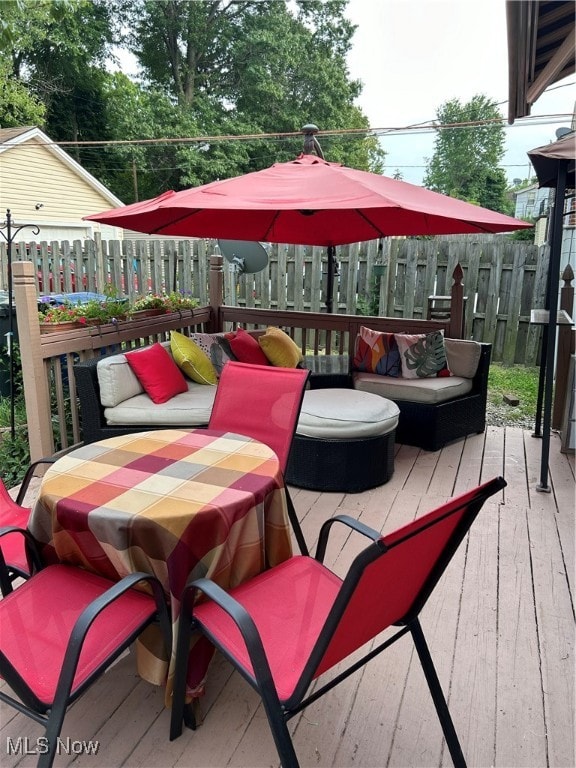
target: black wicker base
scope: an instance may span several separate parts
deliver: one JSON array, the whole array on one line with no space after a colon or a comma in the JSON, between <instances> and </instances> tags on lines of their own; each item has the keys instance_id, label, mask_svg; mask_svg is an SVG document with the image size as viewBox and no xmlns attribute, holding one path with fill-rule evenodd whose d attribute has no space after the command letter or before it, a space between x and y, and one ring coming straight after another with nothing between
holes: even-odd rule
<instances>
[{"instance_id":1,"label":"black wicker base","mask_svg":"<svg viewBox=\"0 0 576 768\"><path fill-rule=\"evenodd\" d=\"M363 491L386 483L392 476L394 469L394 457L395 429L384 435L361 439L324 439L308 437L295 434L285 479L289 485L312 490L353 493Z\"/></svg>"}]
</instances>

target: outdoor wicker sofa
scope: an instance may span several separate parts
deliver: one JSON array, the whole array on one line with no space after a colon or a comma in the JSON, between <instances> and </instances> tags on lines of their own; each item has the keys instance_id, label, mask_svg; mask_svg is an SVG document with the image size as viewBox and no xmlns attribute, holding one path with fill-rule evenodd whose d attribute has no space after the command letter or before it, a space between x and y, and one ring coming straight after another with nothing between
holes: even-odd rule
<instances>
[{"instance_id":1,"label":"outdoor wicker sofa","mask_svg":"<svg viewBox=\"0 0 576 768\"><path fill-rule=\"evenodd\" d=\"M395 436L396 442L435 451L449 442L484 430L491 345L459 340L446 340L463 345L475 344L479 351L477 366L471 378L468 393L440 402L420 402L408 399L406 393L401 394L402 382L396 384L396 394L389 392L391 381L385 381L388 377L363 377L357 373L339 374L333 379L336 387L347 386L381 395L396 402L400 410L400 417ZM83 439L86 443L118 435L150 429L176 426L201 427L208 424L215 388L190 382L187 393L176 395L169 404L155 405L143 394L131 394L125 407L132 405L132 413L141 412L139 424L132 421L109 423L102 402L97 370L98 362L106 358L93 358L74 364L74 372L80 405ZM311 387L330 387L330 375L314 376L311 377ZM123 366L111 369L121 373ZM124 355L116 355L120 361Z\"/></svg>"}]
</instances>

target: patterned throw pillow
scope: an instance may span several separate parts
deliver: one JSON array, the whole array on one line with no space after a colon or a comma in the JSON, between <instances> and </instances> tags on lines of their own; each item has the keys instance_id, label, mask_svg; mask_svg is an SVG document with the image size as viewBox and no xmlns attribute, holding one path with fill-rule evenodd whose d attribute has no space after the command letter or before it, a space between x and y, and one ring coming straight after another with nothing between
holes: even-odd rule
<instances>
[{"instance_id":1,"label":"patterned throw pillow","mask_svg":"<svg viewBox=\"0 0 576 768\"><path fill-rule=\"evenodd\" d=\"M410 379L451 376L446 359L443 331L439 330L428 334L395 334L396 340L400 354L402 370L402 377Z\"/></svg>"},{"instance_id":2,"label":"patterned throw pillow","mask_svg":"<svg viewBox=\"0 0 576 768\"><path fill-rule=\"evenodd\" d=\"M231 349L229 342L224 333L219 334L199 333L191 333L189 337L207 356L210 360L216 371L218 378L221 374L222 368L228 360L237 360Z\"/></svg>"},{"instance_id":3,"label":"patterned throw pillow","mask_svg":"<svg viewBox=\"0 0 576 768\"><path fill-rule=\"evenodd\" d=\"M401 373L400 353L393 333L380 332L361 326L355 341L355 352L353 362L353 370L369 373L373 373L393 377L399 377Z\"/></svg>"},{"instance_id":4,"label":"patterned throw pillow","mask_svg":"<svg viewBox=\"0 0 576 768\"><path fill-rule=\"evenodd\" d=\"M193 341L182 333L175 331L171 331L170 344L171 351L175 361L179 368L191 379L199 384L214 385L217 383L217 376L216 371L210 360L204 351Z\"/></svg>"}]
</instances>

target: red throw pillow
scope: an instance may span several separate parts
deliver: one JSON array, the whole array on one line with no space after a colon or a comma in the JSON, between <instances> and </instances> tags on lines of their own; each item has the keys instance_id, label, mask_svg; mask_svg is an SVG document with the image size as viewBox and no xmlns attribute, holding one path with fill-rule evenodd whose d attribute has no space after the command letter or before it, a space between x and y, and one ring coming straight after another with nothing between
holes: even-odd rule
<instances>
[{"instance_id":1,"label":"red throw pillow","mask_svg":"<svg viewBox=\"0 0 576 768\"><path fill-rule=\"evenodd\" d=\"M159 404L165 403L174 396L188 390L186 379L168 352L158 341L146 349L125 353L126 358L131 368L147 393L154 403Z\"/></svg>"},{"instance_id":2,"label":"red throw pillow","mask_svg":"<svg viewBox=\"0 0 576 768\"><path fill-rule=\"evenodd\" d=\"M239 362L263 365L270 365L269 361L255 338L242 328L238 328L237 331L225 334L225 338L229 341L230 347L234 355Z\"/></svg>"}]
</instances>

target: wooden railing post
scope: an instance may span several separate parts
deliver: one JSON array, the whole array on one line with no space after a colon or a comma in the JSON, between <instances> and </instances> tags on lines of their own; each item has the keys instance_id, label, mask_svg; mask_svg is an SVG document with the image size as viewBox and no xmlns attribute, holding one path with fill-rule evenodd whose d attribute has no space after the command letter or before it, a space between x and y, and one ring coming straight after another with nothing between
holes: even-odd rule
<instances>
[{"instance_id":1,"label":"wooden railing post","mask_svg":"<svg viewBox=\"0 0 576 768\"><path fill-rule=\"evenodd\" d=\"M463 271L461 265L458 263L455 268L452 276L454 281L451 290L450 314L449 337L458 339L463 338L464 330L464 305L463 294L464 290L463 285Z\"/></svg>"},{"instance_id":2,"label":"wooden railing post","mask_svg":"<svg viewBox=\"0 0 576 768\"><path fill-rule=\"evenodd\" d=\"M555 389L551 425L552 429L561 429L567 393L570 357L574 352L574 338L571 325L561 324L557 327L558 338L557 347L557 357L555 379ZM573 268L568 264L560 278L565 282L560 292L560 309L565 310L571 318L574 310L574 288L571 284L574 278Z\"/></svg>"},{"instance_id":3,"label":"wooden railing post","mask_svg":"<svg viewBox=\"0 0 576 768\"><path fill-rule=\"evenodd\" d=\"M213 317L213 325L212 332L222 331L220 313L220 308L223 303L223 290L224 278L222 264L223 266L223 257L219 255L210 255L209 285L209 301Z\"/></svg>"},{"instance_id":4,"label":"wooden railing post","mask_svg":"<svg viewBox=\"0 0 576 768\"><path fill-rule=\"evenodd\" d=\"M41 353L40 332L38 313L37 291L34 274L34 263L30 261L17 261L12 264L14 287L14 293L22 368L31 462L46 456L50 456L55 452L52 432L50 398L44 360Z\"/></svg>"}]
</instances>

